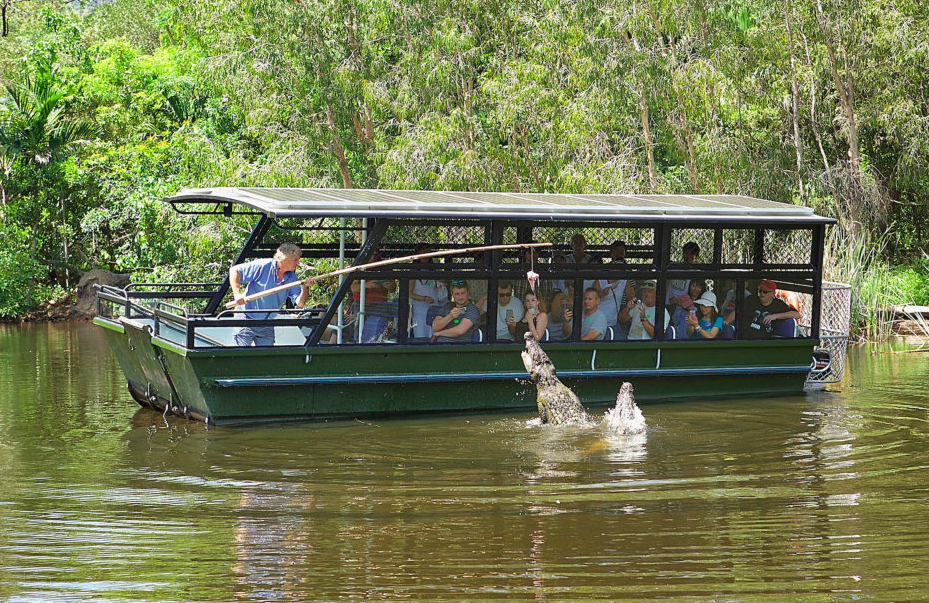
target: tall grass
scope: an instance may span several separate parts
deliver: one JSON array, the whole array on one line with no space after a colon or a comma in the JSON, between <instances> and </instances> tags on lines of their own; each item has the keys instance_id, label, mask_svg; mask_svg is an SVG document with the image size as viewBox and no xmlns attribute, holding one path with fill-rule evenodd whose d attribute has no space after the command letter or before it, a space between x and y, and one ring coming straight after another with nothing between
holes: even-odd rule
<instances>
[{"instance_id":1,"label":"tall grass","mask_svg":"<svg viewBox=\"0 0 929 603\"><path fill-rule=\"evenodd\" d=\"M844 282L851 285L852 300L851 309L851 336L860 340L882 340L894 335L894 314L890 307L915 304L914 296L902 285L903 281L895 272L885 256L888 232L874 238L865 228L849 229L834 227L830 232L826 242L824 276L826 280ZM929 325L918 315L908 316L925 337L929 337Z\"/></svg>"}]
</instances>

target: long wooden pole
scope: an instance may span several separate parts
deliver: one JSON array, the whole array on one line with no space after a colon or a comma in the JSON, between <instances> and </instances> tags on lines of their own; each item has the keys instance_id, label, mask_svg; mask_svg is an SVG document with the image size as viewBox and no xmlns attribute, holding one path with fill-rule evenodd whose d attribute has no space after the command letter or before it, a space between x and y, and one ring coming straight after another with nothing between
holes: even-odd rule
<instances>
[{"instance_id":1,"label":"long wooden pole","mask_svg":"<svg viewBox=\"0 0 929 603\"><path fill-rule=\"evenodd\" d=\"M310 278L318 280L346 274L357 271L416 260L424 258L439 257L485 251L521 248L534 248L552 246L550 242L543 243L531 243L485 246L462 249L438 251L411 255L397 258L393 258L356 266L351 266ZM299 286L301 281L296 281L268 289L245 297L244 303ZM233 300L225 304L225 308L234 308L238 304Z\"/></svg>"}]
</instances>

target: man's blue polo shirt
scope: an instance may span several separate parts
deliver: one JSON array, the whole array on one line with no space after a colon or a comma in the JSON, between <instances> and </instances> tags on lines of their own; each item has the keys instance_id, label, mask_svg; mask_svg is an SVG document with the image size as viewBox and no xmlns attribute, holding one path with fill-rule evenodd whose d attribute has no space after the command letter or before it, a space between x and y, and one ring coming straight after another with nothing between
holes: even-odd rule
<instances>
[{"instance_id":1,"label":"man's blue polo shirt","mask_svg":"<svg viewBox=\"0 0 929 603\"><path fill-rule=\"evenodd\" d=\"M296 304L301 290L298 279L293 271L286 272L282 280L277 281L277 261L273 259L259 259L244 264L239 268L240 282L248 282L245 291L246 296L250 295L291 282L299 283L294 287L280 291L261 298L250 301L245 304L245 309L277 310L281 308L288 297ZM275 313L251 313L245 312L246 317L258 319L275 317Z\"/></svg>"}]
</instances>

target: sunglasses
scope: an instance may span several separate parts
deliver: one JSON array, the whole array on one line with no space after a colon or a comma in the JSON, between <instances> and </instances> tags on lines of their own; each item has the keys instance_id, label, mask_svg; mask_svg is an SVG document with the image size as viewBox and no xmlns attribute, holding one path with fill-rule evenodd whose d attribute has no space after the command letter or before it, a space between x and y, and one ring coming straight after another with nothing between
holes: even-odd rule
<instances>
[{"instance_id":1,"label":"sunglasses","mask_svg":"<svg viewBox=\"0 0 929 603\"><path fill-rule=\"evenodd\" d=\"M467 284L465 280L451 280L451 285L455 286L459 286Z\"/></svg>"},{"instance_id":2,"label":"sunglasses","mask_svg":"<svg viewBox=\"0 0 929 603\"><path fill-rule=\"evenodd\" d=\"M766 290L762 288L758 288L757 291L758 295L763 294L773 293L773 290Z\"/></svg>"},{"instance_id":3,"label":"sunglasses","mask_svg":"<svg viewBox=\"0 0 929 603\"><path fill-rule=\"evenodd\" d=\"M507 292L509 293L498 293L498 297L502 298L507 297L512 297L512 292Z\"/></svg>"}]
</instances>

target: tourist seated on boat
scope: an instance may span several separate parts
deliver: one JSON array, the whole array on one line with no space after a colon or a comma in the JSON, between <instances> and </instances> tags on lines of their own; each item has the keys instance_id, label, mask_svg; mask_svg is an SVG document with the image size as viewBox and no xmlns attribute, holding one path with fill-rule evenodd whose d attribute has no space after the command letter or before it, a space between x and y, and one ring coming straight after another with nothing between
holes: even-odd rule
<instances>
[{"instance_id":1,"label":"tourist seated on boat","mask_svg":"<svg viewBox=\"0 0 929 603\"><path fill-rule=\"evenodd\" d=\"M465 280L453 280L450 287L452 300L446 303L439 315L432 321L433 341L442 343L449 342L471 342L473 331L477 328L480 313L475 304L471 302L468 284Z\"/></svg>"},{"instance_id":2,"label":"tourist seated on boat","mask_svg":"<svg viewBox=\"0 0 929 603\"><path fill-rule=\"evenodd\" d=\"M692 339L714 339L721 333L723 326L723 319L718 314L716 304L717 300L714 292L706 292L694 302L695 312L688 312L685 320L687 336Z\"/></svg>"},{"instance_id":3,"label":"tourist seated on boat","mask_svg":"<svg viewBox=\"0 0 929 603\"><path fill-rule=\"evenodd\" d=\"M365 304L376 303L383 303L388 301L392 293L396 292L397 288L397 284L396 280L390 279L370 279L365 279ZM361 279L353 281L351 286L352 296L355 301L360 301ZM375 251L368 263L374 263L383 259L380 253Z\"/></svg>"},{"instance_id":4,"label":"tourist seated on boat","mask_svg":"<svg viewBox=\"0 0 929 603\"><path fill-rule=\"evenodd\" d=\"M775 336L778 328L785 319L800 319L800 313L792 308L785 302L775 297L776 285L771 279L764 279L758 285L755 294L748 296L743 303L743 313L741 321L741 338L746 339L769 339Z\"/></svg>"},{"instance_id":5,"label":"tourist seated on boat","mask_svg":"<svg viewBox=\"0 0 929 603\"><path fill-rule=\"evenodd\" d=\"M628 315L630 322L630 326L627 339L634 340L646 340L655 338L656 292L657 282L653 279L643 281L640 293L641 299L634 298L630 299L620 316L621 321ZM665 327L670 324L670 315L665 309L664 318Z\"/></svg>"},{"instance_id":6,"label":"tourist seated on boat","mask_svg":"<svg viewBox=\"0 0 929 603\"><path fill-rule=\"evenodd\" d=\"M564 315L566 310L570 309L573 305L574 295L574 284L571 280L564 283L564 290L558 290L554 293L550 305L549 319L550 325L549 330L550 340L563 341L568 339L563 330ZM570 328L568 332L570 335Z\"/></svg>"},{"instance_id":7,"label":"tourist seated on boat","mask_svg":"<svg viewBox=\"0 0 929 603\"><path fill-rule=\"evenodd\" d=\"M516 329L517 322L523 319L524 313L523 303L513 296L513 282L506 280L500 280L498 284L497 319L496 322L496 337L498 341L515 341Z\"/></svg>"},{"instance_id":8,"label":"tourist seated on boat","mask_svg":"<svg viewBox=\"0 0 929 603\"><path fill-rule=\"evenodd\" d=\"M390 296L397 291L397 280L389 279L369 279L364 279L365 296L364 303L364 324L361 339L362 343L370 343L376 341L384 331L391 319L396 319L397 313L396 304L389 304ZM362 279L352 281L351 288L354 312L361 317L361 287ZM385 258L376 250L369 261L373 263Z\"/></svg>"},{"instance_id":9,"label":"tourist seated on boat","mask_svg":"<svg viewBox=\"0 0 929 603\"><path fill-rule=\"evenodd\" d=\"M720 307L720 315L723 317L724 325L733 325L736 321L736 283L734 280L727 292L726 296ZM742 293L743 298L747 298L750 294L749 290L743 290Z\"/></svg>"},{"instance_id":10,"label":"tourist seated on boat","mask_svg":"<svg viewBox=\"0 0 929 603\"><path fill-rule=\"evenodd\" d=\"M690 282L687 294L679 297L681 303L675 308L673 312L669 312L671 316L671 325L682 331L686 328L685 319L697 310L694 306L694 300L698 299L706 292L707 288L706 281L701 279L695 279Z\"/></svg>"},{"instance_id":11,"label":"tourist seated on boat","mask_svg":"<svg viewBox=\"0 0 929 603\"><path fill-rule=\"evenodd\" d=\"M669 313L673 316L677 308L693 301L688 295L689 288L691 279L684 278L682 279L670 279L667 284L666 293L665 306ZM700 253L699 245L695 241L691 241L684 244L682 248L682 253L683 263L688 264L694 264L698 258Z\"/></svg>"},{"instance_id":12,"label":"tourist seated on boat","mask_svg":"<svg viewBox=\"0 0 929 603\"><path fill-rule=\"evenodd\" d=\"M581 328L581 340L586 341L603 340L608 328L606 317L598 309L600 301L599 292L592 287L585 290L583 300L583 320ZM573 328L573 312L569 307L564 314L565 319L562 325L562 335L569 338Z\"/></svg>"},{"instance_id":13,"label":"tourist seated on boat","mask_svg":"<svg viewBox=\"0 0 929 603\"><path fill-rule=\"evenodd\" d=\"M531 332L537 341L543 341L548 324L548 314L544 303L537 294L530 291L524 295L523 301L524 311L524 317L516 324L515 335L516 341L523 341L526 332Z\"/></svg>"},{"instance_id":14,"label":"tourist seated on boat","mask_svg":"<svg viewBox=\"0 0 929 603\"><path fill-rule=\"evenodd\" d=\"M571 240L572 252L567 254L565 257L568 264L584 264L591 263L595 257L586 251L587 243L585 236L581 233L576 233Z\"/></svg>"},{"instance_id":15,"label":"tourist seated on boat","mask_svg":"<svg viewBox=\"0 0 929 603\"><path fill-rule=\"evenodd\" d=\"M601 299L599 309L607 318L608 326L615 327L618 323L618 316L622 300L634 296L631 287L626 279L602 279L598 282L599 288L599 294ZM621 265L626 265L625 254L626 246L624 241L616 240L610 246L610 264Z\"/></svg>"},{"instance_id":16,"label":"tourist seated on boat","mask_svg":"<svg viewBox=\"0 0 929 603\"><path fill-rule=\"evenodd\" d=\"M233 265L229 271L229 283L238 307L241 306L246 312L237 312L236 317L244 316L251 319L273 319L276 313L268 312L247 312L249 310L278 310L289 298L297 308L304 308L309 296L309 286L314 281L310 277L301 283L294 274L302 255L300 247L291 243L283 243L277 249L271 259L258 259L245 263ZM237 346L270 346L275 344L274 326L238 327L233 334ZM296 284L292 287L245 303L245 297L291 282ZM247 283L244 292L241 287L243 282Z\"/></svg>"},{"instance_id":17,"label":"tourist seated on boat","mask_svg":"<svg viewBox=\"0 0 929 603\"><path fill-rule=\"evenodd\" d=\"M410 318L413 325L413 337L432 337L432 328L427 322L427 313L430 306L438 304L445 304L448 300L448 290L446 285L443 281L432 278L410 280L409 286L410 310ZM415 251L418 254L430 253L434 249L429 245L424 243L416 246ZM432 262L432 257L418 259L416 263L429 266Z\"/></svg>"}]
</instances>

